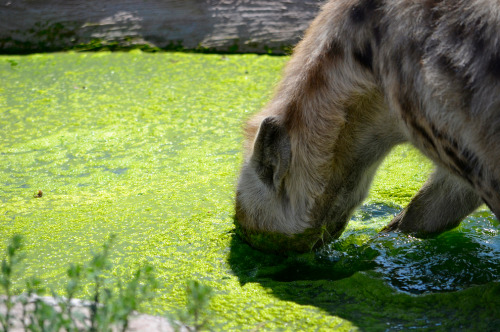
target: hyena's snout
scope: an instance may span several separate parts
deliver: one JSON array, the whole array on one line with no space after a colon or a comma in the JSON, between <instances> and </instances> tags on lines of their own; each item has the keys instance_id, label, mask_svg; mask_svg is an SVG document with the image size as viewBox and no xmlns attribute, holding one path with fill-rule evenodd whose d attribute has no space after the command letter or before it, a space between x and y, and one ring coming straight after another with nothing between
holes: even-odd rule
<instances>
[{"instance_id":1,"label":"hyena's snout","mask_svg":"<svg viewBox=\"0 0 500 332\"><path fill-rule=\"evenodd\" d=\"M268 219L261 213L261 219L259 219L247 211L237 195L235 207L235 216L234 220L237 234L241 237L251 246L256 249L271 253L280 254L302 253L311 251L315 248L320 246L324 243L325 235L321 228L308 228L299 233L293 234L289 234L282 230L275 228L269 225L277 225L278 220Z\"/></svg>"}]
</instances>

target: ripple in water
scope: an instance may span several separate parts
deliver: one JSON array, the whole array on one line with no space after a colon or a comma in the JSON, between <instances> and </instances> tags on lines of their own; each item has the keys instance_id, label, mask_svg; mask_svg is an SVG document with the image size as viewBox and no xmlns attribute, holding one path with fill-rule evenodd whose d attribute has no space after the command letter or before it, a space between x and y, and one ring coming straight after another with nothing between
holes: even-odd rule
<instances>
[{"instance_id":1,"label":"ripple in water","mask_svg":"<svg viewBox=\"0 0 500 332\"><path fill-rule=\"evenodd\" d=\"M354 216L350 227L342 237L320 252L319 256L332 262L365 262L366 269L373 270L392 286L401 291L418 294L427 292L454 291L477 285L500 280L500 229L498 220L488 211L480 211L466 218L457 229L446 232L434 238L420 239L401 233L378 234L377 232L398 212L397 208L376 204L362 207Z\"/></svg>"}]
</instances>

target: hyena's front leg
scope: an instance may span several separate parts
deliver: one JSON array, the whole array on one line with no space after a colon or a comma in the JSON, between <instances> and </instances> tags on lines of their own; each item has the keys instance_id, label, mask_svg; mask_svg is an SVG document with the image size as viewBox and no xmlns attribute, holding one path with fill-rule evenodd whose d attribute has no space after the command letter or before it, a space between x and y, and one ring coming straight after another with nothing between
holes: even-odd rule
<instances>
[{"instance_id":1,"label":"hyena's front leg","mask_svg":"<svg viewBox=\"0 0 500 332\"><path fill-rule=\"evenodd\" d=\"M382 231L388 231L399 230L406 233L410 233L420 236L425 236L437 234L453 228L459 225L460 221L466 216L472 212L482 204L481 198L466 184L446 171L438 168L431 176L405 209L398 214Z\"/></svg>"}]
</instances>

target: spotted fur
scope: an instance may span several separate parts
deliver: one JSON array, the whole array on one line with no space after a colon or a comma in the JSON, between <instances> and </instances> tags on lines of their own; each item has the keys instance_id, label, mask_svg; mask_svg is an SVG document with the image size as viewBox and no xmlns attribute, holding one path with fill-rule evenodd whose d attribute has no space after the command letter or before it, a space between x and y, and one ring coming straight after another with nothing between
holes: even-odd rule
<instances>
[{"instance_id":1,"label":"spotted fur","mask_svg":"<svg viewBox=\"0 0 500 332\"><path fill-rule=\"evenodd\" d=\"M308 229L324 228L332 239L341 235L352 212L365 198L374 174L381 161L394 146L406 141L411 142L436 164L436 170L412 201L386 228L425 235L439 233L457 226L462 218L485 202L498 217L500 213L500 3L495 0L331 0L325 4L294 51L273 98L265 108L248 122L246 129L245 155L236 194L236 219L243 229L260 232L272 232L290 235L301 233Z\"/></svg>"}]
</instances>

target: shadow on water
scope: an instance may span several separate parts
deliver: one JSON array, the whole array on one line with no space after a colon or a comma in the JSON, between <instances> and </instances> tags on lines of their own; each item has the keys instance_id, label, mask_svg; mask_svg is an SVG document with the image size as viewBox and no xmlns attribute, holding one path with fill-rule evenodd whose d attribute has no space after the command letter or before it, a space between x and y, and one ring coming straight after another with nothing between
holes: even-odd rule
<instances>
[{"instance_id":1,"label":"shadow on water","mask_svg":"<svg viewBox=\"0 0 500 332\"><path fill-rule=\"evenodd\" d=\"M500 224L489 211L478 212L464 220L459 228L429 239L420 239L400 233L378 234L380 230L401 208L379 204L372 204L361 207L352 218L350 225L341 238L312 253L287 257L266 254L251 248L237 235L233 236L229 261L232 270L238 277L241 284L258 283L271 290L276 297L299 304L316 306L331 314L348 320L364 330L405 330L411 328L450 329L481 329L494 331L500 329Z\"/></svg>"}]
</instances>

